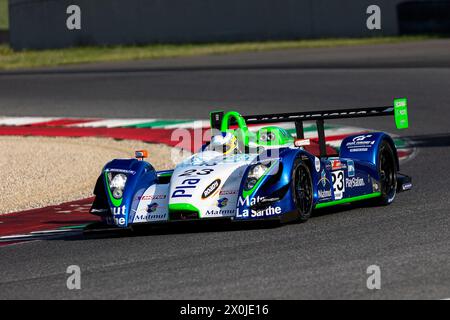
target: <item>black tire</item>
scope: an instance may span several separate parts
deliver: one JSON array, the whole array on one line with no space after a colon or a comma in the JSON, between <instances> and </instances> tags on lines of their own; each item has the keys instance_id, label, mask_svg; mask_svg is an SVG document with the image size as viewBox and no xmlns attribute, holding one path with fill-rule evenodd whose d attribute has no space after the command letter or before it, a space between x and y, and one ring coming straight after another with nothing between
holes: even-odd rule
<instances>
[{"instance_id":1,"label":"black tire","mask_svg":"<svg viewBox=\"0 0 450 320\"><path fill-rule=\"evenodd\" d=\"M313 204L313 190L312 179L309 167L303 162L298 159L294 165L292 176L292 188L293 200L296 206L298 216L296 220L300 222L306 222L310 217L312 212Z\"/></svg>"},{"instance_id":2,"label":"black tire","mask_svg":"<svg viewBox=\"0 0 450 320\"><path fill-rule=\"evenodd\" d=\"M388 205L393 202L395 198L397 190L397 167L396 156L390 144L385 140L383 140L380 145L378 152L378 171L380 178L380 186L381 196L377 200L378 205Z\"/></svg>"}]
</instances>

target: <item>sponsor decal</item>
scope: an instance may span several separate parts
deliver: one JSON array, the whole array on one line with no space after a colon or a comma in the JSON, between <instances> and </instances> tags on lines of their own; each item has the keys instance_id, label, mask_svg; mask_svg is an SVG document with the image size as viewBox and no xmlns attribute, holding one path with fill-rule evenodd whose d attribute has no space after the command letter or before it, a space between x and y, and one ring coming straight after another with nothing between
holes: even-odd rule
<instances>
[{"instance_id":1,"label":"sponsor decal","mask_svg":"<svg viewBox=\"0 0 450 320\"><path fill-rule=\"evenodd\" d=\"M176 186L174 192L173 192L171 197L174 198L192 197L192 194L189 193L189 191L196 188L196 186L200 181L200 179L196 178L190 178L182 181L179 186Z\"/></svg>"},{"instance_id":2,"label":"sponsor decal","mask_svg":"<svg viewBox=\"0 0 450 320\"><path fill-rule=\"evenodd\" d=\"M352 152L367 152L368 150L368 148L353 148L348 151Z\"/></svg>"},{"instance_id":3,"label":"sponsor decal","mask_svg":"<svg viewBox=\"0 0 450 320\"><path fill-rule=\"evenodd\" d=\"M342 168L342 164L340 160L331 160L332 171L333 170L338 170Z\"/></svg>"},{"instance_id":4,"label":"sponsor decal","mask_svg":"<svg viewBox=\"0 0 450 320\"><path fill-rule=\"evenodd\" d=\"M237 217L241 217L245 218L252 217L250 218L263 217L268 217L281 214L282 212L281 207L276 207L270 206L266 208L259 210L249 210L245 209L241 211L240 213L238 209Z\"/></svg>"},{"instance_id":5,"label":"sponsor decal","mask_svg":"<svg viewBox=\"0 0 450 320\"><path fill-rule=\"evenodd\" d=\"M228 198L220 198L222 199L218 199L218 205L216 205L220 208L224 208L223 207L227 206L228 202Z\"/></svg>"},{"instance_id":6,"label":"sponsor decal","mask_svg":"<svg viewBox=\"0 0 450 320\"><path fill-rule=\"evenodd\" d=\"M321 179L319 180L319 184L321 183L324 188L325 188L327 183L329 183L329 179L326 177L326 173L325 170L322 170L321 175Z\"/></svg>"},{"instance_id":7,"label":"sponsor decal","mask_svg":"<svg viewBox=\"0 0 450 320\"><path fill-rule=\"evenodd\" d=\"M238 193L238 191L236 190L224 190L222 189L219 194L220 195L234 195Z\"/></svg>"},{"instance_id":8,"label":"sponsor decal","mask_svg":"<svg viewBox=\"0 0 450 320\"><path fill-rule=\"evenodd\" d=\"M367 135L362 135L355 137L351 140L353 140L353 142L358 142L363 141L367 138L371 138L373 136L369 134Z\"/></svg>"},{"instance_id":9,"label":"sponsor decal","mask_svg":"<svg viewBox=\"0 0 450 320\"><path fill-rule=\"evenodd\" d=\"M352 177L354 178L347 178L345 179L346 183L345 182L346 187L350 188L359 187L363 187L366 185L364 179L362 178L356 177Z\"/></svg>"},{"instance_id":10,"label":"sponsor decal","mask_svg":"<svg viewBox=\"0 0 450 320\"><path fill-rule=\"evenodd\" d=\"M106 217L106 224L111 225L117 225L121 226L125 225L125 218L123 217L119 218L115 217Z\"/></svg>"},{"instance_id":11,"label":"sponsor decal","mask_svg":"<svg viewBox=\"0 0 450 320\"><path fill-rule=\"evenodd\" d=\"M167 220L167 213L154 214L148 213L137 213L134 218L134 223L145 222L157 221L162 220Z\"/></svg>"},{"instance_id":12,"label":"sponsor decal","mask_svg":"<svg viewBox=\"0 0 450 320\"><path fill-rule=\"evenodd\" d=\"M342 170L333 172L332 171L333 188L335 201L343 198L343 195L345 191L344 176L344 172L345 171Z\"/></svg>"},{"instance_id":13,"label":"sponsor decal","mask_svg":"<svg viewBox=\"0 0 450 320\"><path fill-rule=\"evenodd\" d=\"M159 206L158 203L151 203L153 204L149 204L147 207L147 213L155 212Z\"/></svg>"},{"instance_id":14,"label":"sponsor decal","mask_svg":"<svg viewBox=\"0 0 450 320\"><path fill-rule=\"evenodd\" d=\"M106 217L105 220L106 224L109 225L117 225L121 226L125 225L125 218L110 217Z\"/></svg>"},{"instance_id":15,"label":"sponsor decal","mask_svg":"<svg viewBox=\"0 0 450 320\"><path fill-rule=\"evenodd\" d=\"M321 167L321 163L319 158L315 157L315 166L316 172L320 172Z\"/></svg>"},{"instance_id":16,"label":"sponsor decal","mask_svg":"<svg viewBox=\"0 0 450 320\"><path fill-rule=\"evenodd\" d=\"M295 147L299 147L308 146L311 144L310 139L296 139L294 142Z\"/></svg>"},{"instance_id":17,"label":"sponsor decal","mask_svg":"<svg viewBox=\"0 0 450 320\"><path fill-rule=\"evenodd\" d=\"M361 135L353 138L351 142L347 142L346 145L350 152L365 152L375 144L375 140L365 140L370 138L374 135L368 134L366 135Z\"/></svg>"},{"instance_id":18,"label":"sponsor decal","mask_svg":"<svg viewBox=\"0 0 450 320\"><path fill-rule=\"evenodd\" d=\"M219 187L221 183L221 181L220 179L216 179L203 191L202 195L202 199L206 199L207 198L216 191Z\"/></svg>"},{"instance_id":19,"label":"sponsor decal","mask_svg":"<svg viewBox=\"0 0 450 320\"><path fill-rule=\"evenodd\" d=\"M321 178L318 183L318 187L320 185L322 185L323 188L326 188L325 190L319 189L318 190L318 196L320 199L331 198L332 195L330 186L327 188L327 185L330 185L330 181L329 180L326 176L326 174L325 170L322 170L321 174Z\"/></svg>"},{"instance_id":20,"label":"sponsor decal","mask_svg":"<svg viewBox=\"0 0 450 320\"><path fill-rule=\"evenodd\" d=\"M225 210L207 210L205 214L204 213L204 217L219 216L233 216L236 214L236 210L234 209L229 209Z\"/></svg>"},{"instance_id":21,"label":"sponsor decal","mask_svg":"<svg viewBox=\"0 0 450 320\"><path fill-rule=\"evenodd\" d=\"M318 194L319 198L323 199L324 198L331 198L332 195L331 190L318 190Z\"/></svg>"},{"instance_id":22,"label":"sponsor decal","mask_svg":"<svg viewBox=\"0 0 450 320\"><path fill-rule=\"evenodd\" d=\"M138 200L144 201L159 200L166 199L167 196L165 195L143 195L145 196L140 196L139 195Z\"/></svg>"},{"instance_id":23,"label":"sponsor decal","mask_svg":"<svg viewBox=\"0 0 450 320\"><path fill-rule=\"evenodd\" d=\"M136 172L135 171L122 169L107 168L106 170L105 168L105 172L109 172L118 173L128 174L135 175Z\"/></svg>"},{"instance_id":24,"label":"sponsor decal","mask_svg":"<svg viewBox=\"0 0 450 320\"><path fill-rule=\"evenodd\" d=\"M123 206L119 207L112 207L111 210L112 214L115 216L125 215L126 211L126 206Z\"/></svg>"},{"instance_id":25,"label":"sponsor decal","mask_svg":"<svg viewBox=\"0 0 450 320\"><path fill-rule=\"evenodd\" d=\"M124 217L126 213L126 206L122 206L120 207L112 207L110 208L113 215L112 217L106 217L106 223L109 225L117 225L122 226L126 224L125 217Z\"/></svg>"},{"instance_id":26,"label":"sponsor decal","mask_svg":"<svg viewBox=\"0 0 450 320\"><path fill-rule=\"evenodd\" d=\"M258 196L250 199L250 196L244 197L246 198L239 197L238 202L239 205L242 206L253 206L257 204L265 201L265 197L262 197Z\"/></svg>"},{"instance_id":27,"label":"sponsor decal","mask_svg":"<svg viewBox=\"0 0 450 320\"><path fill-rule=\"evenodd\" d=\"M347 160L348 174L349 177L353 177L355 176L355 172L354 161L352 160Z\"/></svg>"}]
</instances>

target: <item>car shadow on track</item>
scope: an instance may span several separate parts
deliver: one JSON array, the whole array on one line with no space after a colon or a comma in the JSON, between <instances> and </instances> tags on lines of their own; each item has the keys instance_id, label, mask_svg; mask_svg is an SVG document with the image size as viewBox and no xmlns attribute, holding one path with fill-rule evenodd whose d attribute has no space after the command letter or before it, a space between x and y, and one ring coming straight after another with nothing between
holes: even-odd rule
<instances>
[{"instance_id":1,"label":"car shadow on track","mask_svg":"<svg viewBox=\"0 0 450 320\"><path fill-rule=\"evenodd\" d=\"M449 147L450 145L450 133L440 133L436 134L432 134L412 136L408 136L402 137L409 140L414 147L426 148L441 147Z\"/></svg>"},{"instance_id":2,"label":"car shadow on track","mask_svg":"<svg viewBox=\"0 0 450 320\"><path fill-rule=\"evenodd\" d=\"M99 223L90 224L82 233L75 235L70 235L63 237L48 239L47 240L81 241L88 240L115 238L132 237L153 236L182 234L199 233L226 232L235 232L244 231L282 228L287 225L303 225L307 226L308 223L302 223L294 222L282 224L278 221L261 221L238 222L222 221L196 221L174 222L168 224L152 225L138 225L131 228L123 229L107 227ZM318 210L314 211L311 219L327 216L364 208L374 207L377 205L368 201L362 203L358 203L342 205Z\"/></svg>"},{"instance_id":3,"label":"car shadow on track","mask_svg":"<svg viewBox=\"0 0 450 320\"><path fill-rule=\"evenodd\" d=\"M166 235L177 234L201 233L220 232L227 232L247 230L270 229L279 227L281 223L272 221L244 222L210 221L194 221L190 222L185 222L156 225L138 225L127 229L109 228L96 224L92 225L80 235L65 237L61 240L70 241L75 241L90 240L110 238L133 237Z\"/></svg>"}]
</instances>

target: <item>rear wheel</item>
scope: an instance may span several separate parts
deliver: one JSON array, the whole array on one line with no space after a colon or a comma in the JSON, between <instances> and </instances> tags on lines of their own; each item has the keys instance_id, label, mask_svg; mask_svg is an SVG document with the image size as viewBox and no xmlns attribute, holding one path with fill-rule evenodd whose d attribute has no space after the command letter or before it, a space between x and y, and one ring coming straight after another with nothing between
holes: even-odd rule
<instances>
[{"instance_id":1,"label":"rear wheel","mask_svg":"<svg viewBox=\"0 0 450 320\"><path fill-rule=\"evenodd\" d=\"M298 216L297 220L301 222L307 221L311 215L313 204L313 189L312 180L309 168L304 162L299 160L294 164L292 184L294 201L297 209Z\"/></svg>"},{"instance_id":2,"label":"rear wheel","mask_svg":"<svg viewBox=\"0 0 450 320\"><path fill-rule=\"evenodd\" d=\"M386 140L381 142L378 153L378 170L380 178L380 186L381 196L378 200L378 203L382 205L387 205L391 203L394 199L396 195L397 185L397 167L394 152L391 146Z\"/></svg>"}]
</instances>

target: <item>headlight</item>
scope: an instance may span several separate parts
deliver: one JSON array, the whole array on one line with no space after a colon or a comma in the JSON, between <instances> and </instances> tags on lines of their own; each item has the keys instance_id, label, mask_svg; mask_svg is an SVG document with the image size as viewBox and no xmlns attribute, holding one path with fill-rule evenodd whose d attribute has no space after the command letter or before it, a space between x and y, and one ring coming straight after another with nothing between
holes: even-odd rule
<instances>
[{"instance_id":1,"label":"headlight","mask_svg":"<svg viewBox=\"0 0 450 320\"><path fill-rule=\"evenodd\" d=\"M251 190L256 184L258 180L254 178L247 178L245 186L246 191L247 190Z\"/></svg>"},{"instance_id":2,"label":"headlight","mask_svg":"<svg viewBox=\"0 0 450 320\"><path fill-rule=\"evenodd\" d=\"M261 163L253 166L249 171L245 185L245 190L249 190L253 188L259 180L269 168L270 167L270 163Z\"/></svg>"},{"instance_id":3,"label":"headlight","mask_svg":"<svg viewBox=\"0 0 450 320\"><path fill-rule=\"evenodd\" d=\"M116 200L122 198L123 194L123 190L124 190L127 179L127 175L120 173L113 176L110 172L108 175L109 182L109 186L113 196Z\"/></svg>"}]
</instances>

